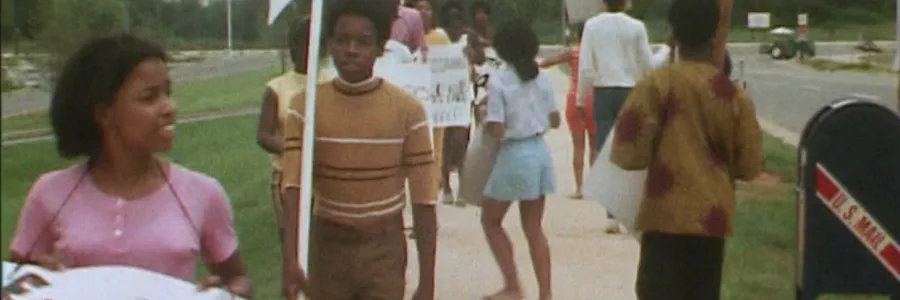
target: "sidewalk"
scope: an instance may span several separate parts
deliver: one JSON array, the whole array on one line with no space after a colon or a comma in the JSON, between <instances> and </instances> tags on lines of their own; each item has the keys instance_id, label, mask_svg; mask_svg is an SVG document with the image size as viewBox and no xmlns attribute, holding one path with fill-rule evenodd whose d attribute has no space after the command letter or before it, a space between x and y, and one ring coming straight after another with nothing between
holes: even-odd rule
<instances>
[{"instance_id":1,"label":"sidewalk","mask_svg":"<svg viewBox=\"0 0 900 300\"><path fill-rule=\"evenodd\" d=\"M557 194L548 196L544 224L551 248L554 299L585 300L603 299L626 300L636 299L633 289L637 265L638 245L629 235L606 235L603 231L605 212L598 203L588 200L571 200L564 197L574 189L571 162L571 145L569 133L563 121L563 127L545 135L552 151L557 178ZM502 284L499 270L487 245L480 227L478 207L459 208L440 204L438 208L439 225L436 296L440 300L474 300L500 289ZM538 291L525 239L521 230L517 209L513 207L508 214L505 224L513 241L520 277L528 299L536 299ZM554 85L560 111L564 109L565 95L568 86L568 77L557 69L546 70ZM417 254L414 241L409 240L408 296L414 292L418 278Z\"/></svg>"}]
</instances>

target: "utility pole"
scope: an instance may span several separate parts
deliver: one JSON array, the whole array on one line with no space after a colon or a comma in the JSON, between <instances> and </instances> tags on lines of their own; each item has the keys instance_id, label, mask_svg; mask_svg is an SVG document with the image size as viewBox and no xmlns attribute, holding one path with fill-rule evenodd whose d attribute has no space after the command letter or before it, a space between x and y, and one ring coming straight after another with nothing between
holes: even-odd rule
<instances>
[{"instance_id":1,"label":"utility pole","mask_svg":"<svg viewBox=\"0 0 900 300\"><path fill-rule=\"evenodd\" d=\"M233 53L233 31L232 24L233 26L232 15L232 0L227 0L226 7L227 29L227 52L230 57Z\"/></svg>"},{"instance_id":2,"label":"utility pole","mask_svg":"<svg viewBox=\"0 0 900 300\"><path fill-rule=\"evenodd\" d=\"M896 30L895 28L896 35L895 58L894 57L893 69L896 71L900 71L900 0L897 0L897 9L895 17L896 21ZM898 86L898 97L900 97L900 86ZM898 99L898 103L900 103L900 99Z\"/></svg>"},{"instance_id":3,"label":"utility pole","mask_svg":"<svg viewBox=\"0 0 900 300\"><path fill-rule=\"evenodd\" d=\"M563 45L567 45L568 39L567 33L569 33L568 27L567 16L566 2L564 1L560 1L561 11L560 10L561 15L560 15L562 27L561 26L562 33L561 44Z\"/></svg>"}]
</instances>

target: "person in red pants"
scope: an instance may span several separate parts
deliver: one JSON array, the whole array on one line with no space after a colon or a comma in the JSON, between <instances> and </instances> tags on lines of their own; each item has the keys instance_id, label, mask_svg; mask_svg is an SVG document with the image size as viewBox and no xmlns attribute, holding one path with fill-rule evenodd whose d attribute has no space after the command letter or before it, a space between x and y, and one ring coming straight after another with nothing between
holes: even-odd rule
<instances>
[{"instance_id":1,"label":"person in red pants","mask_svg":"<svg viewBox=\"0 0 900 300\"><path fill-rule=\"evenodd\" d=\"M570 69L570 82L565 109L565 118L572 137L573 149L573 158L572 162L575 181L575 191L568 197L572 199L583 199L582 189L585 164L585 149L591 145L595 145L595 123L592 114L592 95L587 95L585 101L585 109L578 110L576 104L578 80L577 72L579 61L579 46L577 45L570 47L539 64L541 68L546 68L567 62ZM576 41L579 44L584 22L573 25ZM597 151L588 151L591 166L596 159ZM586 144L587 140L591 144Z\"/></svg>"}]
</instances>

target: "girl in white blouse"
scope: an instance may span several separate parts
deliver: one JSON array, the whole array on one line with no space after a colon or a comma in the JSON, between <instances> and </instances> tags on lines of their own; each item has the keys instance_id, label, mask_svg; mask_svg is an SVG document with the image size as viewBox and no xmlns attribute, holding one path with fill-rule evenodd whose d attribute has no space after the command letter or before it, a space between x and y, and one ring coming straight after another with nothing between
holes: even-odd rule
<instances>
[{"instance_id":1,"label":"girl in white blouse","mask_svg":"<svg viewBox=\"0 0 900 300\"><path fill-rule=\"evenodd\" d=\"M490 247L502 272L505 286L498 292L484 298L490 300L523 299L524 297L513 259L511 243L501 223L514 200L518 201L523 230L527 239L538 283L540 300L549 300L552 296L551 287L549 246L541 225L544 211L545 195L555 192L555 176L550 151L543 137L543 133L560 126L560 117L549 78L540 73L535 59L539 46L536 36L528 22L515 20L502 23L497 29L494 39L494 49L507 66L491 74L488 84L488 103L485 131L501 141L493 167L483 193L484 197L481 222Z\"/></svg>"}]
</instances>

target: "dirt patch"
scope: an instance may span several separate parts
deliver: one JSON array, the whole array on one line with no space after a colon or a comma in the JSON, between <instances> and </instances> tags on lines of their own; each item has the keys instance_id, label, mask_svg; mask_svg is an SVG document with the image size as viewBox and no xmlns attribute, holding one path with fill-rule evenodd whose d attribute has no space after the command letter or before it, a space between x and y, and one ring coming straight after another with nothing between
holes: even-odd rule
<instances>
[{"instance_id":1,"label":"dirt patch","mask_svg":"<svg viewBox=\"0 0 900 300\"><path fill-rule=\"evenodd\" d=\"M756 180L752 181L753 184L764 185L776 185L782 183L783 183L782 179L780 176L767 172L763 172Z\"/></svg>"},{"instance_id":2,"label":"dirt patch","mask_svg":"<svg viewBox=\"0 0 900 300\"><path fill-rule=\"evenodd\" d=\"M739 199L760 202L779 201L791 198L784 195L792 195L789 191L793 188L792 184L786 183L777 175L766 172L753 181L749 182L740 182L737 186L737 195Z\"/></svg>"}]
</instances>

